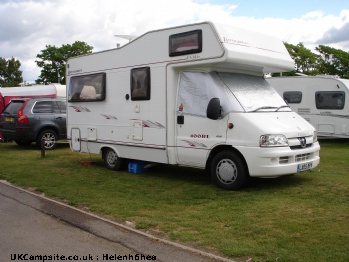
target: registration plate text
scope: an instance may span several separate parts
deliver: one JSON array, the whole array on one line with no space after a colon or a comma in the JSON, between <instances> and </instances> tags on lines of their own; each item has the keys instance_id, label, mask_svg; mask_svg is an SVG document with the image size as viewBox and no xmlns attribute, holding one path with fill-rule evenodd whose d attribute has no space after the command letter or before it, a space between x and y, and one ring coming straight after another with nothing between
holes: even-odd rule
<instances>
[{"instance_id":1,"label":"registration plate text","mask_svg":"<svg viewBox=\"0 0 349 262\"><path fill-rule=\"evenodd\" d=\"M297 172L301 172L303 171L310 170L312 167L312 162L307 162L309 163L298 164L297 168Z\"/></svg>"}]
</instances>

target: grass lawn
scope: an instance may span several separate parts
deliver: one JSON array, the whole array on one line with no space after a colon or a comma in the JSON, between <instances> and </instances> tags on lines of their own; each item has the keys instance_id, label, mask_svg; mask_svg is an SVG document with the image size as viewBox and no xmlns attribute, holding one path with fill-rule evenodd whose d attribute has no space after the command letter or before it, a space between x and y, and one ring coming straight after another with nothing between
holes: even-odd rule
<instances>
[{"instance_id":1,"label":"grass lawn","mask_svg":"<svg viewBox=\"0 0 349 262\"><path fill-rule=\"evenodd\" d=\"M20 147L13 143L0 144L0 179L8 181L19 186L44 193L48 196L60 198L71 205L86 208L120 222L132 221L138 229L158 234L169 239L192 245L204 247L236 260L269 261L349 261L349 140L342 141L321 141L321 163L315 170L291 176L274 179L254 179L247 188L239 191L227 191L217 188L205 175L203 170L184 168L162 165L155 166L148 173L136 174L125 172L114 172L106 169L100 156L72 152L66 144L55 150L46 152L46 157L41 159L41 152L34 146ZM94 161L95 165L86 167L81 163L88 160Z\"/></svg>"}]
</instances>

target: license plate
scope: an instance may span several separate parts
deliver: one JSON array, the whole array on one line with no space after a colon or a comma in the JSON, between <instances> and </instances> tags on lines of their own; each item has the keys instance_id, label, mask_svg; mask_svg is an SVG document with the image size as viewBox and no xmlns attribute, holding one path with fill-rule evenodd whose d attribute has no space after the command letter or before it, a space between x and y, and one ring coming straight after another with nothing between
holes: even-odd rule
<instances>
[{"instance_id":1,"label":"license plate","mask_svg":"<svg viewBox=\"0 0 349 262\"><path fill-rule=\"evenodd\" d=\"M297 172L301 172L303 171L310 170L312 167L312 162L308 162L308 163L299 164L297 167Z\"/></svg>"},{"instance_id":2,"label":"license plate","mask_svg":"<svg viewBox=\"0 0 349 262\"><path fill-rule=\"evenodd\" d=\"M8 122L14 122L14 118L10 117L5 117L5 121Z\"/></svg>"}]
</instances>

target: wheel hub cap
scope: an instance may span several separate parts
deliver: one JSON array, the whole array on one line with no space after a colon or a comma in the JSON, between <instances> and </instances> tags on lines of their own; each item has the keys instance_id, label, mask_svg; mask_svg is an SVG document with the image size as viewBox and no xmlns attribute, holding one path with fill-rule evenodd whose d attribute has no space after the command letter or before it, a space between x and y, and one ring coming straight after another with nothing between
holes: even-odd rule
<instances>
[{"instance_id":1,"label":"wheel hub cap","mask_svg":"<svg viewBox=\"0 0 349 262\"><path fill-rule=\"evenodd\" d=\"M237 176L237 169L235 163L233 162L229 159L223 159L218 163L216 171L216 174L218 178L221 182L226 184L230 184L234 182Z\"/></svg>"}]
</instances>

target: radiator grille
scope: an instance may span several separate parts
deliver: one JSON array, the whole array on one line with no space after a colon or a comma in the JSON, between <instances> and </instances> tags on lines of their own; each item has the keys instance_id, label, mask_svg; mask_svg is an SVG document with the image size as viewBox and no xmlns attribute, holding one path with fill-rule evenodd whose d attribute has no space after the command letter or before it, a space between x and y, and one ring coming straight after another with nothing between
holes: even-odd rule
<instances>
[{"instance_id":1,"label":"radiator grille","mask_svg":"<svg viewBox=\"0 0 349 262\"><path fill-rule=\"evenodd\" d=\"M295 161L298 162L307 160L311 158L311 153L305 153L307 154L302 154L296 155Z\"/></svg>"}]
</instances>

